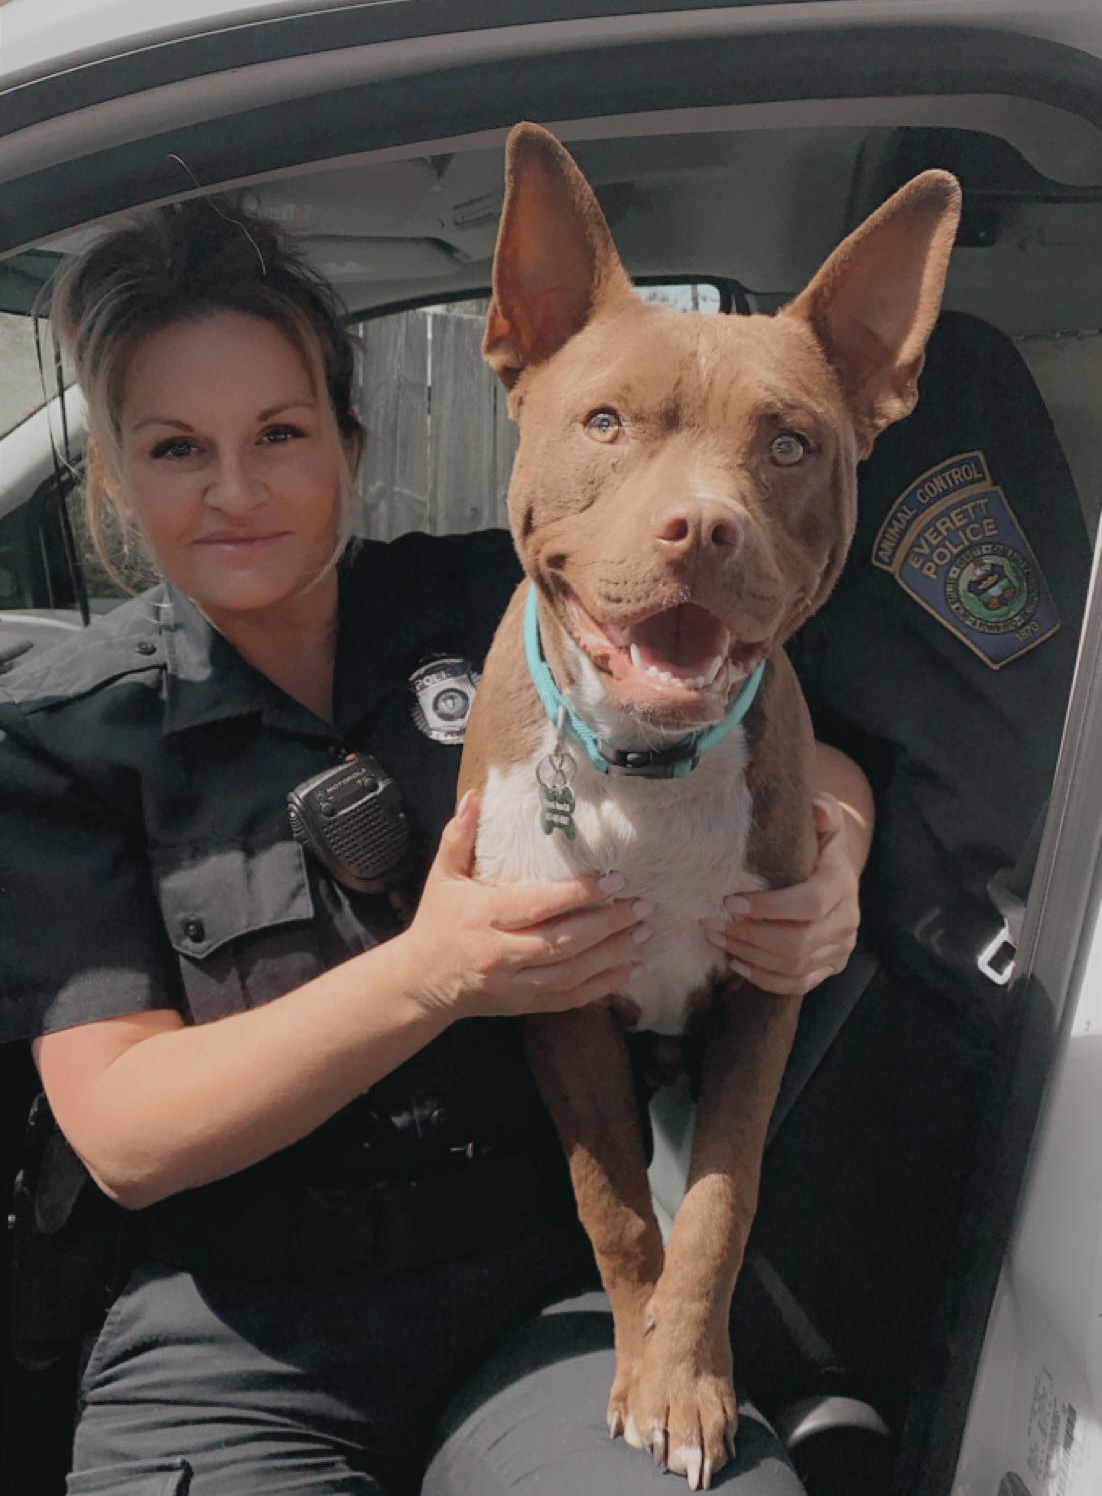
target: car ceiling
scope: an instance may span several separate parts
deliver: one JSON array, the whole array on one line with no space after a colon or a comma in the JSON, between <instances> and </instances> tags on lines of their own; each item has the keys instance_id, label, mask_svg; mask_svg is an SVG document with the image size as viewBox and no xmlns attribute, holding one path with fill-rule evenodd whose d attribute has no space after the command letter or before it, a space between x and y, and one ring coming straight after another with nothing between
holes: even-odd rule
<instances>
[{"instance_id":1,"label":"car ceiling","mask_svg":"<svg viewBox=\"0 0 1102 1496\"><path fill-rule=\"evenodd\" d=\"M341 54L349 66L324 93L303 57L257 82L252 67L161 86L85 108L68 120L33 122L33 100L21 96L30 124L0 137L0 180L7 176L0 217L0 310L27 311L59 255L85 242L105 209L193 195L198 187L241 187L256 206L294 232L356 313L405 302L443 299L486 287L500 198L503 127L521 115L545 120L571 145L597 189L629 268L638 275L721 276L742 283L766 306L796 290L840 236L906 175L931 164L959 170L968 210L948 298L1017 334L1102 326L1102 280L1094 271L1102 245L1102 61L1050 42L986 36L973 31L915 31L897 25L880 31L861 29L646 44L515 58L508 68L469 59L418 77L413 53L403 53L411 72L352 84L364 46ZM840 5L775 8L786 14L853 10ZM886 91L868 96L872 79Z\"/></svg>"}]
</instances>

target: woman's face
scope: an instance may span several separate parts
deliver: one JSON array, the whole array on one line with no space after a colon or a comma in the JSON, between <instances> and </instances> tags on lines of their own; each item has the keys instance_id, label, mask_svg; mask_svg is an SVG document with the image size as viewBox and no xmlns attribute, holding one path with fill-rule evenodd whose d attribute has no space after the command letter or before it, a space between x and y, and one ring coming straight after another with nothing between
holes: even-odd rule
<instances>
[{"instance_id":1,"label":"woman's face","mask_svg":"<svg viewBox=\"0 0 1102 1496\"><path fill-rule=\"evenodd\" d=\"M122 393L121 428L124 497L164 576L192 599L219 629L242 620L299 612L306 590L331 559L338 533L343 469L342 453L327 395L316 391L305 360L280 329L261 318L234 312L222 312L168 326L142 342L128 364Z\"/></svg>"}]
</instances>

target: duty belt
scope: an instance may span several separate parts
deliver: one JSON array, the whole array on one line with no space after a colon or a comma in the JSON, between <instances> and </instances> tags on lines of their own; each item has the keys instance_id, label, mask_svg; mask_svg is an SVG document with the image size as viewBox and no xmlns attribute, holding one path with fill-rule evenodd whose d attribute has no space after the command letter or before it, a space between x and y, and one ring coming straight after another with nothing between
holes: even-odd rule
<instances>
[{"instance_id":1,"label":"duty belt","mask_svg":"<svg viewBox=\"0 0 1102 1496\"><path fill-rule=\"evenodd\" d=\"M258 1181L241 1177L176 1196L142 1213L140 1240L150 1258L186 1269L237 1272L268 1278L312 1278L364 1273L385 1275L420 1270L524 1236L551 1218L576 1219L562 1155L472 1150L453 1155L449 1164L404 1178L312 1181L274 1176Z\"/></svg>"}]
</instances>

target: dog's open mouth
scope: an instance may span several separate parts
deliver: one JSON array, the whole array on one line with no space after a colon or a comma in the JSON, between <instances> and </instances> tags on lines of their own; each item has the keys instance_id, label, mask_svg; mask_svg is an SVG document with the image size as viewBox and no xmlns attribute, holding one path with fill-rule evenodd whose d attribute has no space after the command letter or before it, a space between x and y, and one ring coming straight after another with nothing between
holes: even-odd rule
<instances>
[{"instance_id":1,"label":"dog's open mouth","mask_svg":"<svg viewBox=\"0 0 1102 1496\"><path fill-rule=\"evenodd\" d=\"M740 642L723 622L699 604L687 603L660 610L621 628L598 623L573 595L570 601L575 637L596 666L610 675L622 694L640 702L671 705L695 703L705 696L726 696L731 687L751 672L764 655L763 645Z\"/></svg>"}]
</instances>

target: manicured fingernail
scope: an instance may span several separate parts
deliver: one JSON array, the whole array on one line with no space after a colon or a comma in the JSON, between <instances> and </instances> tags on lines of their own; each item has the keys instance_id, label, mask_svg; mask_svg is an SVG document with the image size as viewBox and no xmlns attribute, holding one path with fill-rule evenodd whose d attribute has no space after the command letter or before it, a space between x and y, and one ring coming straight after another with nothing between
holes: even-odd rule
<instances>
[{"instance_id":1,"label":"manicured fingernail","mask_svg":"<svg viewBox=\"0 0 1102 1496\"><path fill-rule=\"evenodd\" d=\"M718 918L707 918L700 921L701 928L707 932L712 933L721 934L725 932L726 928L726 922Z\"/></svg>"},{"instance_id":2,"label":"manicured fingernail","mask_svg":"<svg viewBox=\"0 0 1102 1496\"><path fill-rule=\"evenodd\" d=\"M640 920L645 919L655 912L657 907L653 902L643 899L639 899L634 902L631 907L631 911L635 918Z\"/></svg>"},{"instance_id":3,"label":"manicured fingernail","mask_svg":"<svg viewBox=\"0 0 1102 1496\"><path fill-rule=\"evenodd\" d=\"M750 913L751 904L745 897L734 895L724 899L724 908L733 915L745 915Z\"/></svg>"},{"instance_id":4,"label":"manicured fingernail","mask_svg":"<svg viewBox=\"0 0 1102 1496\"><path fill-rule=\"evenodd\" d=\"M719 949L726 951L726 937L722 930L709 930L705 930L705 936L708 941Z\"/></svg>"},{"instance_id":5,"label":"manicured fingernail","mask_svg":"<svg viewBox=\"0 0 1102 1496\"><path fill-rule=\"evenodd\" d=\"M607 894L615 893L623 889L627 881L621 873L613 871L602 876L598 881L597 886L600 891Z\"/></svg>"},{"instance_id":6,"label":"manicured fingernail","mask_svg":"<svg viewBox=\"0 0 1102 1496\"><path fill-rule=\"evenodd\" d=\"M463 795L456 809L455 814L456 819L461 819L464 815L470 804L474 791L468 790Z\"/></svg>"},{"instance_id":7,"label":"manicured fingernail","mask_svg":"<svg viewBox=\"0 0 1102 1496\"><path fill-rule=\"evenodd\" d=\"M641 944L650 939L653 934L653 928L646 924L639 924L632 930L632 939L634 943Z\"/></svg>"},{"instance_id":8,"label":"manicured fingernail","mask_svg":"<svg viewBox=\"0 0 1102 1496\"><path fill-rule=\"evenodd\" d=\"M736 959L732 958L729 962L730 969L740 976L747 977L751 977L751 968Z\"/></svg>"}]
</instances>

